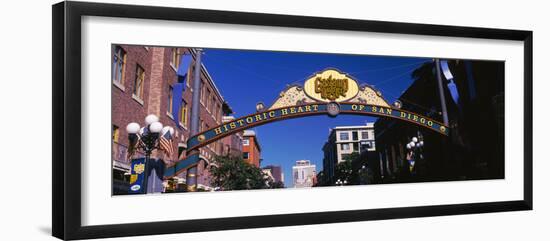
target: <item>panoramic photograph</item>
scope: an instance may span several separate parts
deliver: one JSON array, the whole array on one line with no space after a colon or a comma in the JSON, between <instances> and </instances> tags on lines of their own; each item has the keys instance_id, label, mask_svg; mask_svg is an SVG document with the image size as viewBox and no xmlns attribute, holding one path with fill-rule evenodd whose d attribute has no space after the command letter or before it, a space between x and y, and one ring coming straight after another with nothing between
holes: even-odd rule
<instances>
[{"instance_id":1,"label":"panoramic photograph","mask_svg":"<svg viewBox=\"0 0 550 241\"><path fill-rule=\"evenodd\" d=\"M113 44L111 60L112 75L111 98L112 150L112 195L231 191L240 190L334 187L353 185L366 185L497 179L504 179L504 62L481 60L295 52L152 46Z\"/></svg>"}]
</instances>

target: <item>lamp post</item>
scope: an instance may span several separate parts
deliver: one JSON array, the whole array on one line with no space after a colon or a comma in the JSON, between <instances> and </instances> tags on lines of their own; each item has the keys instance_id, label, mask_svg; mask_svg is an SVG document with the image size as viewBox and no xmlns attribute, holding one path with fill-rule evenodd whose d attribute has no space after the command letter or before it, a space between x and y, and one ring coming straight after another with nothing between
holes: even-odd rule
<instances>
[{"instance_id":1,"label":"lamp post","mask_svg":"<svg viewBox=\"0 0 550 241\"><path fill-rule=\"evenodd\" d=\"M415 173L415 163L417 158L419 159L423 159L422 152L422 148L424 145L424 141L422 140L422 136L419 137L421 138L414 136L416 137L412 137L410 142L406 146L410 153L410 157L408 154L407 158L409 163L409 170L411 173Z\"/></svg>"},{"instance_id":2,"label":"lamp post","mask_svg":"<svg viewBox=\"0 0 550 241\"><path fill-rule=\"evenodd\" d=\"M340 179L338 179L335 183L336 185L343 186L347 184L347 180L343 180L343 181Z\"/></svg>"},{"instance_id":3,"label":"lamp post","mask_svg":"<svg viewBox=\"0 0 550 241\"><path fill-rule=\"evenodd\" d=\"M174 133L174 129L169 126L165 126L160 122L158 117L153 114L149 114L145 119L145 126L140 128L140 126L138 123L134 122L129 123L126 128L128 135L130 145L133 145L135 149L141 149L145 154L145 173L143 182L145 183L144 187L147 192L147 190L149 167L150 158L152 153L155 149L161 149L159 142L159 137L170 131L170 137L171 139Z\"/></svg>"},{"instance_id":4,"label":"lamp post","mask_svg":"<svg viewBox=\"0 0 550 241\"><path fill-rule=\"evenodd\" d=\"M368 170L366 165L364 163L361 167L361 169L359 171L359 184L366 184L366 183L368 180Z\"/></svg>"}]
</instances>

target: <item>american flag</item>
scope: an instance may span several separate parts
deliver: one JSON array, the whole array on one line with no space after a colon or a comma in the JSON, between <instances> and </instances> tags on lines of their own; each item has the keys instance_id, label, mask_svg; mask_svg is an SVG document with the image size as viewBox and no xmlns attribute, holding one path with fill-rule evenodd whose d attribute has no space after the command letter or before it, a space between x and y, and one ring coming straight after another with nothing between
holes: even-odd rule
<instances>
[{"instance_id":1,"label":"american flag","mask_svg":"<svg viewBox=\"0 0 550 241\"><path fill-rule=\"evenodd\" d=\"M160 149L164 150L169 158L170 157L171 157L174 152L172 136L170 132L171 131L167 131L162 135L161 136L159 141L160 147Z\"/></svg>"}]
</instances>

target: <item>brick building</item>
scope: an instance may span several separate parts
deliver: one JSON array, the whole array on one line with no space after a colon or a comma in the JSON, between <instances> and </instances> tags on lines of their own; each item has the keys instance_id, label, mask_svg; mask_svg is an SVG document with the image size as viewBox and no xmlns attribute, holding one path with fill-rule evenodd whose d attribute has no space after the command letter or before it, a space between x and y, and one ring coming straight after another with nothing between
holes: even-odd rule
<instances>
[{"instance_id":1,"label":"brick building","mask_svg":"<svg viewBox=\"0 0 550 241\"><path fill-rule=\"evenodd\" d=\"M178 150L170 157L164 157L168 165L185 158L186 141L189 137L192 93L191 83L194 67L195 50L186 48L152 47L126 45L112 45L112 52L112 125L113 189L115 193L119 191L124 192L124 185L128 180L129 162L126 158L128 144L126 125L131 122L136 122L142 125L146 116L153 113L158 116L161 123L174 127L175 131L175 137L174 148ZM201 70L200 127L200 131L206 130L217 125L221 124L223 116L230 110L216 86L204 65L203 64ZM198 165L197 180L199 188L209 189L209 176L207 168L215 155L221 155L223 147L220 140L200 149L201 160ZM172 86L177 83L177 72L182 54L191 55L193 60L189 66L185 87L181 100L175 100ZM173 107L177 101L181 103L178 113L173 113ZM179 180L185 181L185 172L178 174ZM152 158L162 158L161 154L153 152Z\"/></svg>"},{"instance_id":2,"label":"brick building","mask_svg":"<svg viewBox=\"0 0 550 241\"><path fill-rule=\"evenodd\" d=\"M261 157L261 148L255 132L256 131L250 130L245 130L243 134L243 148L242 146L243 154L243 159L248 163L253 165L257 167L260 167Z\"/></svg>"},{"instance_id":3,"label":"brick building","mask_svg":"<svg viewBox=\"0 0 550 241\"><path fill-rule=\"evenodd\" d=\"M243 147L243 134L244 133L240 132L233 135L231 135L222 139L221 141L222 147L223 145L222 151L222 155L227 156L240 156L242 155ZM229 122L235 120L235 116L224 116L223 119L223 123ZM227 112L232 112L228 110Z\"/></svg>"}]
</instances>

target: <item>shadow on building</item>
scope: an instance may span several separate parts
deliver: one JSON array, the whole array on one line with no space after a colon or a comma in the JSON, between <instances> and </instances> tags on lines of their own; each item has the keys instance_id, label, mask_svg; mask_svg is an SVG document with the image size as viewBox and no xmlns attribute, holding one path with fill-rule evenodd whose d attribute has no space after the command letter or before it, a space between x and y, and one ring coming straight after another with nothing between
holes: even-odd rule
<instances>
[{"instance_id":1,"label":"shadow on building","mask_svg":"<svg viewBox=\"0 0 550 241\"><path fill-rule=\"evenodd\" d=\"M361 155L360 163L367 161L373 183L393 183L427 181L471 180L480 179L497 179L504 178L504 62L490 61L473 61L449 60L448 65L456 87L456 94L452 95L446 78L442 76L446 104L448 112L450 135L444 136L434 131L394 119L380 117L375 124L376 146L376 155L366 153ZM423 115L438 120L442 120L442 114L434 61L424 64L413 72L414 83L399 97L402 109ZM416 151L421 153L415 159L414 172L410 168L407 145L414 137L423 141L423 147Z\"/></svg>"}]
</instances>

